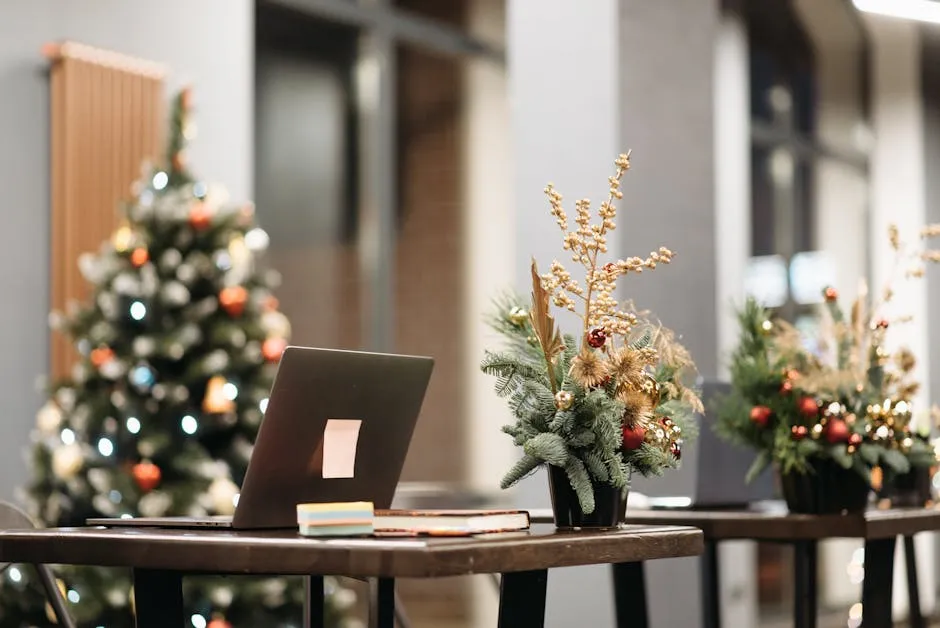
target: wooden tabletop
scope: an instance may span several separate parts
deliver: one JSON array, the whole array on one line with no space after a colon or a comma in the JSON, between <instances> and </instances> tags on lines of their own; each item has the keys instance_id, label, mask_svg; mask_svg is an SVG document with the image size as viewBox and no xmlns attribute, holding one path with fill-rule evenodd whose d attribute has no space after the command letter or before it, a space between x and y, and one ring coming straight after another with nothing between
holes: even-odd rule
<instances>
[{"instance_id":1,"label":"wooden tabletop","mask_svg":"<svg viewBox=\"0 0 940 628\"><path fill-rule=\"evenodd\" d=\"M74 528L0 532L0 562L95 565L223 574L334 575L361 577L436 577L520 571L593 564L607 564L696 555L703 551L703 533L695 528L655 525L627 525L620 530L605 532L561 532L550 526L536 525L526 532L450 538L350 539L312 539L300 537L296 532L241 532L214 530L189 530Z\"/></svg>"},{"instance_id":2,"label":"wooden tabletop","mask_svg":"<svg viewBox=\"0 0 940 628\"><path fill-rule=\"evenodd\" d=\"M940 510L932 508L870 510L859 515L790 515L784 508L749 510L703 510L681 509L627 510L627 523L691 526L702 530L706 538L711 540L742 539L781 541L835 538L852 538L875 539L940 530Z\"/></svg>"}]
</instances>

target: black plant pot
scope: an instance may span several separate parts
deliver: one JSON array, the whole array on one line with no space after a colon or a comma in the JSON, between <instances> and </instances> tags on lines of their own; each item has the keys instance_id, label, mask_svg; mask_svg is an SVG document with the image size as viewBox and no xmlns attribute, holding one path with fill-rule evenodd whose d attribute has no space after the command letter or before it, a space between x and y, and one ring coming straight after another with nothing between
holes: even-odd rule
<instances>
[{"instance_id":1,"label":"black plant pot","mask_svg":"<svg viewBox=\"0 0 940 628\"><path fill-rule=\"evenodd\" d=\"M813 472L804 474L793 473L781 475L781 483L783 494L790 512L801 514L825 514L856 513L864 511L867 506L871 487L860 475L851 469L847 470L830 460L822 459L811 462Z\"/></svg>"},{"instance_id":2,"label":"black plant pot","mask_svg":"<svg viewBox=\"0 0 940 628\"><path fill-rule=\"evenodd\" d=\"M555 524L558 529L609 529L618 527L625 517L628 490L616 488L608 484L596 483L593 488L595 508L591 514L583 513L577 496L564 469L553 465L548 465L550 493Z\"/></svg>"},{"instance_id":3,"label":"black plant pot","mask_svg":"<svg viewBox=\"0 0 940 628\"><path fill-rule=\"evenodd\" d=\"M892 506L910 508L925 507L931 499L931 473L929 467L914 467L906 474L885 474L879 497L889 500Z\"/></svg>"}]
</instances>

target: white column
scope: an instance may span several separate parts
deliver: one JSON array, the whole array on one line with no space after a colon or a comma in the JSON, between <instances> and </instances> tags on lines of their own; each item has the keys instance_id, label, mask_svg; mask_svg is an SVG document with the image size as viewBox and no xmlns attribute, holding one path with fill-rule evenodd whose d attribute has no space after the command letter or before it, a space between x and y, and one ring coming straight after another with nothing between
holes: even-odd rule
<instances>
[{"instance_id":1,"label":"white column","mask_svg":"<svg viewBox=\"0 0 940 628\"><path fill-rule=\"evenodd\" d=\"M466 349L464 379L468 386L466 432L464 436L469 464L466 475L470 489L498 492L500 477L515 459L511 440L499 430L510 418L505 402L493 393L493 381L478 370L485 349L494 347L498 340L483 322L483 313L489 309L495 295L513 284L516 256L516 218L513 208L511 131L505 67L490 61L471 59L466 62L464 78L465 89L463 139L465 169L463 225L465 260L464 300L469 313L463 333ZM505 39L505 0L475 0L469 4L468 29L476 36L503 46ZM498 605L498 594L489 577L474 577L472 589L473 627L494 626Z\"/></svg>"},{"instance_id":2,"label":"white column","mask_svg":"<svg viewBox=\"0 0 940 628\"><path fill-rule=\"evenodd\" d=\"M744 300L744 270L751 251L751 198L749 56L746 29L739 16L726 12L721 18L716 35L715 56L714 121L715 205L716 211L715 248L722 253L716 256L716 315L718 330L718 374L723 379L729 378L727 357L737 344L739 331L735 310ZM722 620L728 626L755 626L758 622L757 593L757 560L756 543L743 541L722 543L719 547L720 569L719 576Z\"/></svg>"},{"instance_id":3,"label":"white column","mask_svg":"<svg viewBox=\"0 0 940 628\"><path fill-rule=\"evenodd\" d=\"M865 16L873 38L873 125L876 147L872 154L872 238L873 274L875 286L882 286L890 271L891 252L886 236L886 229L891 222L897 224L903 233L915 234L926 221L925 180L924 117L921 87L920 38L917 25L896 19ZM912 323L892 330L893 341L910 346L919 352L917 375L921 382L929 381L929 365L923 350L927 345L926 282L921 281L899 286L895 297L897 304L914 317ZM934 535L922 535L916 539L917 553L923 558L919 564L921 601L926 612L934 607L935 566L927 557L933 555ZM899 546L895 570L894 607L898 616L906 614L907 604L903 557ZM925 390L915 401L920 408L927 408L929 391Z\"/></svg>"}]
</instances>

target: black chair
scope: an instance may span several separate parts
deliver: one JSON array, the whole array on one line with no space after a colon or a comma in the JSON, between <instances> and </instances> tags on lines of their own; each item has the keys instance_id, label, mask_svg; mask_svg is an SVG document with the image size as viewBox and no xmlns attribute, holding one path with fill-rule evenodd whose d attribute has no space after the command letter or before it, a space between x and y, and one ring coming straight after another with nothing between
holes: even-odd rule
<instances>
[{"instance_id":1,"label":"black chair","mask_svg":"<svg viewBox=\"0 0 940 628\"><path fill-rule=\"evenodd\" d=\"M49 567L45 565L38 564L33 566L37 572L55 616L57 625L67 628L75 628L75 624L66 607L64 598ZM0 502L0 530L29 529L37 527L25 512L13 505L5 502ZM0 563L0 573L11 567L9 563Z\"/></svg>"}]
</instances>

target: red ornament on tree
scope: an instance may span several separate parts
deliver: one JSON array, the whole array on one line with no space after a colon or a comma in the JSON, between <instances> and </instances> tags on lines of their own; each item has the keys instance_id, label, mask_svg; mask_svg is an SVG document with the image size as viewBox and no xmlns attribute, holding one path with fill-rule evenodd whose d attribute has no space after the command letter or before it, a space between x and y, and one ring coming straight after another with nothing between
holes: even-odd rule
<instances>
[{"instance_id":1,"label":"red ornament on tree","mask_svg":"<svg viewBox=\"0 0 940 628\"><path fill-rule=\"evenodd\" d=\"M142 247L134 249L130 256L130 260L133 266L138 267L138 268L146 264L149 259L149 255L147 249Z\"/></svg>"},{"instance_id":2,"label":"red ornament on tree","mask_svg":"<svg viewBox=\"0 0 940 628\"><path fill-rule=\"evenodd\" d=\"M191 227L197 230L202 230L210 226L212 219L212 214L203 202L194 202L190 209L189 216L189 223Z\"/></svg>"},{"instance_id":3,"label":"red ornament on tree","mask_svg":"<svg viewBox=\"0 0 940 628\"><path fill-rule=\"evenodd\" d=\"M850 438L850 431L848 426L844 420L840 419L832 419L826 424L825 433L826 440L831 444L835 444L847 442Z\"/></svg>"},{"instance_id":4,"label":"red ornament on tree","mask_svg":"<svg viewBox=\"0 0 940 628\"><path fill-rule=\"evenodd\" d=\"M598 348L602 347L605 343L606 339L606 334L604 330L599 328L594 328L596 329L591 330L588 336L587 340L589 345L594 348Z\"/></svg>"},{"instance_id":5,"label":"red ornament on tree","mask_svg":"<svg viewBox=\"0 0 940 628\"><path fill-rule=\"evenodd\" d=\"M801 440L805 438L808 434L808 430L806 426L799 425L791 427L791 435L794 440Z\"/></svg>"},{"instance_id":6,"label":"red ornament on tree","mask_svg":"<svg viewBox=\"0 0 940 628\"><path fill-rule=\"evenodd\" d=\"M816 400L813 397L803 396L798 401L798 409L803 416L807 418L817 418L819 410Z\"/></svg>"},{"instance_id":7,"label":"red ornament on tree","mask_svg":"<svg viewBox=\"0 0 940 628\"><path fill-rule=\"evenodd\" d=\"M824 290L824 297L827 302L835 302L838 298L838 292L834 287L830 286Z\"/></svg>"},{"instance_id":8,"label":"red ornament on tree","mask_svg":"<svg viewBox=\"0 0 940 628\"><path fill-rule=\"evenodd\" d=\"M236 317L241 315L244 311L245 305L247 301L247 290L241 286L230 286L223 289L219 295L219 302L223 309L231 316Z\"/></svg>"},{"instance_id":9,"label":"red ornament on tree","mask_svg":"<svg viewBox=\"0 0 940 628\"><path fill-rule=\"evenodd\" d=\"M750 412L750 420L761 427L765 427L769 421L772 415L771 409L765 406L754 406Z\"/></svg>"},{"instance_id":10,"label":"red ornament on tree","mask_svg":"<svg viewBox=\"0 0 940 628\"><path fill-rule=\"evenodd\" d=\"M160 468L156 465L149 461L144 461L134 465L132 472L134 479L141 490L146 493L150 492L159 484L162 474Z\"/></svg>"},{"instance_id":11,"label":"red ornament on tree","mask_svg":"<svg viewBox=\"0 0 940 628\"><path fill-rule=\"evenodd\" d=\"M91 351L90 358L93 365L97 368L99 368L114 359L114 354L113 350L106 346L102 346Z\"/></svg>"},{"instance_id":12,"label":"red ornament on tree","mask_svg":"<svg viewBox=\"0 0 940 628\"><path fill-rule=\"evenodd\" d=\"M641 426L633 426L625 425L622 430L623 438L623 449L630 451L638 449L643 444L647 430Z\"/></svg>"},{"instance_id":13,"label":"red ornament on tree","mask_svg":"<svg viewBox=\"0 0 940 628\"><path fill-rule=\"evenodd\" d=\"M267 338L262 345L262 354L265 359L270 362L274 362L279 361L283 352L287 346L287 341L282 338Z\"/></svg>"},{"instance_id":14,"label":"red ornament on tree","mask_svg":"<svg viewBox=\"0 0 940 628\"><path fill-rule=\"evenodd\" d=\"M862 444L863 439L861 434L852 432L848 439L848 444L856 447Z\"/></svg>"},{"instance_id":15,"label":"red ornament on tree","mask_svg":"<svg viewBox=\"0 0 940 628\"><path fill-rule=\"evenodd\" d=\"M215 617L207 624L206 628L232 628L232 624L228 622L228 621L221 617Z\"/></svg>"},{"instance_id":16,"label":"red ornament on tree","mask_svg":"<svg viewBox=\"0 0 940 628\"><path fill-rule=\"evenodd\" d=\"M782 382L780 390L781 394L788 394L792 392L793 388L793 382L788 379Z\"/></svg>"}]
</instances>

